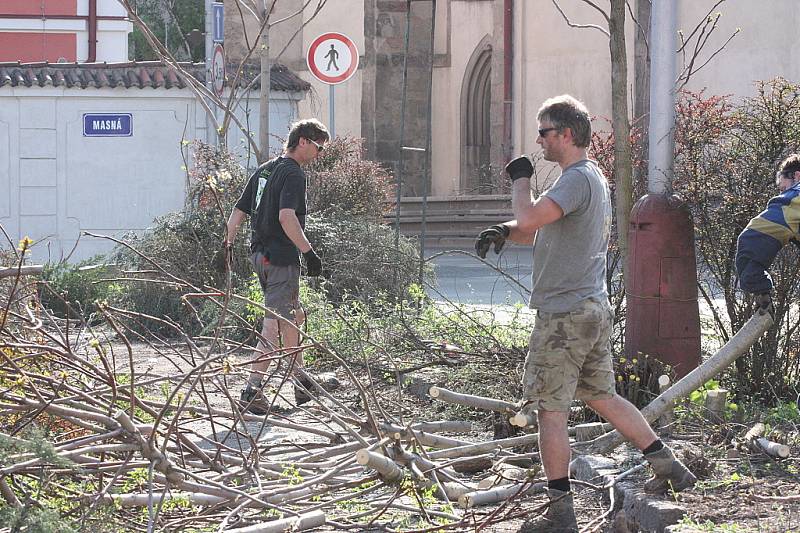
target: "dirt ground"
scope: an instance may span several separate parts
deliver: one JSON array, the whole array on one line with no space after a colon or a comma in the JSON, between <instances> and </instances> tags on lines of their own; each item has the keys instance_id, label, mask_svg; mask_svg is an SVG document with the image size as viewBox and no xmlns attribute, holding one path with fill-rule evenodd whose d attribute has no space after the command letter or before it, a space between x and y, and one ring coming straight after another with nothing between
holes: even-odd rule
<instances>
[{"instance_id":1,"label":"dirt ground","mask_svg":"<svg viewBox=\"0 0 800 533\"><path fill-rule=\"evenodd\" d=\"M669 436L669 441L675 448L686 451L687 461L701 480L694 490L664 496L687 508L687 517L696 527L685 526L681 531L768 532L800 531L800 450L797 430L786 432L787 442L793 445L790 459L777 461L759 453L733 450L737 436L746 431L748 425L716 427L701 421L687 420L676 425ZM540 512L545 499L543 494L498 506L483 507L474 511L474 525L459 530L465 531L510 532L516 530L528 514ZM373 389L377 397L387 398L387 409L396 413L401 406L405 420L428 421L443 419L445 406L421 395L408 386L402 388L402 398L395 384L379 380ZM581 531L626 531L614 524L614 514L601 521L596 520L609 510L608 491L603 492L584 486L575 486L575 500ZM137 374L164 375L176 371L176 367L146 345L135 345L133 351ZM322 444L290 430L267 427L260 436L288 449ZM309 371L334 371L343 385L334 395L354 410L358 409L358 396L342 367L311 367ZM285 412L280 415L293 422L312 425L318 424L321 413L313 409L290 408L288 401ZM451 436L466 440L480 441L492 438L492 417L475 414L475 434ZM245 365L227 377L231 397L238 397L246 374ZM205 422L196 427L189 428L197 434L218 441L236 436L216 433ZM615 456L620 462L620 470L626 469L640 461L640 456L622 451ZM220 393L210 398L214 407L221 409L230 408L230 400ZM648 475L646 471L628 478L629 483L643 483ZM795 501L760 501L757 497L788 497L795 496ZM425 529L426 524L408 522L408 530ZM244 353L236 357L240 363L248 362L248 355ZM483 523L491 516L502 521L493 524ZM475 481L483 475L476 474L465 479ZM366 375L358 376L367 384Z\"/></svg>"}]
</instances>

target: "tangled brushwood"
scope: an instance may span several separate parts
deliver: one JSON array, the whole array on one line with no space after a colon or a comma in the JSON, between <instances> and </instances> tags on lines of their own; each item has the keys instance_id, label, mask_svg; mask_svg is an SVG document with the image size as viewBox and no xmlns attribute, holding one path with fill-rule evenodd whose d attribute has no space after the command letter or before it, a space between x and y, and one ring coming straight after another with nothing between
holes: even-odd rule
<instances>
[{"instance_id":1,"label":"tangled brushwood","mask_svg":"<svg viewBox=\"0 0 800 533\"><path fill-rule=\"evenodd\" d=\"M272 350L260 355L272 362L264 395L273 407L265 417L244 412L237 399L250 359L250 348L226 337L221 327L205 338L194 337L166 317L148 317L172 332L168 340L142 326L143 315L99 301L97 323L57 317L39 305L32 278L19 273L4 282L0 364L0 487L2 523L14 527L46 522L53 531L181 530L206 527L230 531L260 523L258 531L304 530L322 525L359 530L446 526L466 529L507 519L507 513L463 513L455 507L473 507L542 488L535 481L537 470L521 470L516 483L498 490L479 490L470 472L508 463L533 467L537 435L524 434L504 440L474 441L474 433L483 431L470 420L425 421L404 416L405 375L425 367L449 367L491 357L477 347L459 347L420 337L412 322L420 312L413 301L397 304L409 308L405 326L381 331L381 342L350 320L351 337L363 340L364 354L340 353L333 344L303 333L303 346L317 358L333 365L345 386L333 396L309 373L314 401L302 408L293 404L288 391L288 350ZM193 284L163 271L154 284L170 283L188 306L204 301L225 310L236 296ZM408 369L393 363L388 347L405 345ZM319 304L332 316L314 318L329 323L345 308ZM386 393L387 376L372 378L369 372L384 373L402 379ZM246 318L229 313L239 328L252 331L252 324ZM502 401L501 412L511 413L515 404ZM452 435L472 433L473 441ZM503 356L503 351L493 350L492 359ZM443 329L449 320L440 316Z\"/></svg>"}]
</instances>

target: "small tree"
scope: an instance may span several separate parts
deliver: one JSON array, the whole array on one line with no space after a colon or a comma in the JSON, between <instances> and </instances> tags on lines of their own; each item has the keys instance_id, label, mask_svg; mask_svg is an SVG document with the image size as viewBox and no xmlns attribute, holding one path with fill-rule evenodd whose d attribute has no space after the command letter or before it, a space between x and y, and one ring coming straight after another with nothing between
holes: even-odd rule
<instances>
[{"instance_id":1,"label":"small tree","mask_svg":"<svg viewBox=\"0 0 800 533\"><path fill-rule=\"evenodd\" d=\"M723 97L684 92L678 106L676 136L675 190L686 199L694 215L699 267L699 289L714 316L714 326L722 341L727 341L752 315L752 304L739 291L734 261L737 237L751 219L765 207L768 200L777 193L774 183L775 168L784 157L800 148L800 86L782 79L759 83L757 94L736 107ZM738 359L736 365L737 389L741 395L764 395L768 390L779 396L786 394L791 383L797 380L800 369L800 360L797 356L800 345L796 332L800 323L800 316L791 303L796 302L800 288L800 264L795 247L784 247L771 270L775 284L775 323L764 338L751 349L750 357Z\"/></svg>"},{"instance_id":2,"label":"small tree","mask_svg":"<svg viewBox=\"0 0 800 533\"><path fill-rule=\"evenodd\" d=\"M226 72L226 84L230 89L228 97L225 101L185 70L173 53L140 14L135 0L118 0L127 11L129 16L159 59L181 76L197 97L218 135L218 143L223 147L232 121L240 130L260 163L270 158L269 143L269 99L271 62L281 56L286 47L274 56L270 56L269 30L271 26L285 22L303 14L312 3L317 2L311 14L297 29L289 42L299 35L303 28L320 13L328 0L305 0L294 13L279 20L270 20L278 0L233 0L242 16L243 27L245 17L254 17L258 23L258 32L255 37L247 35L247 28L243 28L248 50L235 69L234 75L229 79ZM256 79L260 80L259 113L259 139L254 139L249 128L238 119L235 112L248 94ZM258 76L251 80L245 80L248 63L253 56L259 58L260 68ZM215 107L223 111L222 119L218 121L214 112ZM177 0L159 0L161 6Z\"/></svg>"}]
</instances>

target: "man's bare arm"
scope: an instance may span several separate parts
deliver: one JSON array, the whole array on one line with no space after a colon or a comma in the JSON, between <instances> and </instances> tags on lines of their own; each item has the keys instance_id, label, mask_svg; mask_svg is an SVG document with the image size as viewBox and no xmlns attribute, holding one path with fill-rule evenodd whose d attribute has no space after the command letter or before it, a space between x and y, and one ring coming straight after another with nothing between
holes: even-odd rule
<instances>
[{"instance_id":1,"label":"man's bare arm","mask_svg":"<svg viewBox=\"0 0 800 533\"><path fill-rule=\"evenodd\" d=\"M238 229L247 216L247 214L234 206L227 222L227 231L226 242L230 244L234 242Z\"/></svg>"},{"instance_id":2,"label":"man's bare arm","mask_svg":"<svg viewBox=\"0 0 800 533\"><path fill-rule=\"evenodd\" d=\"M519 233L521 239L528 239L532 242L533 237L538 229L563 217L563 211L558 204L546 197L541 197L534 202L531 194L529 178L520 178L513 181L512 196L512 209L515 217L516 231L512 230L510 237L514 242L518 242L515 237L515 233Z\"/></svg>"},{"instance_id":3,"label":"man's bare arm","mask_svg":"<svg viewBox=\"0 0 800 533\"><path fill-rule=\"evenodd\" d=\"M312 247L305 234L301 226L294 209L288 208L279 210L279 221L284 231L289 238L295 245L301 253L305 253L312 249Z\"/></svg>"}]
</instances>

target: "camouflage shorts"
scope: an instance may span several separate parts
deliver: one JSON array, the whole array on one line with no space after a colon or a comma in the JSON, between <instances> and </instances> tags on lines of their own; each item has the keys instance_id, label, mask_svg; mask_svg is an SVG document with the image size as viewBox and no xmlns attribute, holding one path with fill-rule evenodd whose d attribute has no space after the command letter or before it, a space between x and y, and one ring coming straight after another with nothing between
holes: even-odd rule
<instances>
[{"instance_id":1,"label":"camouflage shorts","mask_svg":"<svg viewBox=\"0 0 800 533\"><path fill-rule=\"evenodd\" d=\"M590 400L610 398L614 393L615 387L609 342L613 321L613 312L606 300L587 299L574 310L568 313L552 313L538 312L530 339L523 377L523 403L525 407L553 411L568 411L573 399Z\"/></svg>"}]
</instances>

